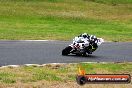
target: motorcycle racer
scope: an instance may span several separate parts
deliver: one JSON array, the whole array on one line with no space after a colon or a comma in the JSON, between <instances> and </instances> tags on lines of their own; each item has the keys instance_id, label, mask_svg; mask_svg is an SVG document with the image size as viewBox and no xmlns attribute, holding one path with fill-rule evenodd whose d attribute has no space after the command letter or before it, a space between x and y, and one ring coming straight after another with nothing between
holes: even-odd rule
<instances>
[{"instance_id":1,"label":"motorcycle racer","mask_svg":"<svg viewBox=\"0 0 132 88\"><path fill-rule=\"evenodd\" d=\"M91 49L89 50L89 54L92 54L93 51L94 51L94 49L96 49L98 46L97 44L98 43L98 40L96 36L93 35L89 35L90 34L84 33L79 35L78 37L76 37L73 39L73 44L75 45L75 44L78 44L79 45L80 44L80 46L83 46L81 47L82 49L86 47L89 47ZM80 44L81 43L81 44ZM82 43L83 43L83 44ZM81 44L82 44L82 45Z\"/></svg>"},{"instance_id":2,"label":"motorcycle racer","mask_svg":"<svg viewBox=\"0 0 132 88\"><path fill-rule=\"evenodd\" d=\"M96 36L87 34L88 33L84 33L78 36L73 39L73 43L68 46L62 50L62 55L74 54L79 55L87 56L87 54L92 54L92 52L93 52L97 49L99 45L100 45L105 41L101 38L97 38Z\"/></svg>"},{"instance_id":3,"label":"motorcycle racer","mask_svg":"<svg viewBox=\"0 0 132 88\"><path fill-rule=\"evenodd\" d=\"M74 38L73 40L73 44L80 43L84 43L84 46L88 46L89 44L89 40L90 36L86 33L84 33L80 35L79 36Z\"/></svg>"}]
</instances>

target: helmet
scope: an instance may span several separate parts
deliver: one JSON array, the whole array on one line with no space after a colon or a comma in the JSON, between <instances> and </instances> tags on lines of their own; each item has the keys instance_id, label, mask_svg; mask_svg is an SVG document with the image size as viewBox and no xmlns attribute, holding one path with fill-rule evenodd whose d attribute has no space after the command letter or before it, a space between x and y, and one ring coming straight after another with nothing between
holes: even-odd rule
<instances>
[{"instance_id":1,"label":"helmet","mask_svg":"<svg viewBox=\"0 0 132 88\"><path fill-rule=\"evenodd\" d=\"M91 38L91 39L95 39L97 37L93 35Z\"/></svg>"},{"instance_id":2,"label":"helmet","mask_svg":"<svg viewBox=\"0 0 132 88\"><path fill-rule=\"evenodd\" d=\"M82 36L83 37L85 38L89 35L87 33L83 33Z\"/></svg>"},{"instance_id":3,"label":"helmet","mask_svg":"<svg viewBox=\"0 0 132 88\"><path fill-rule=\"evenodd\" d=\"M92 35L90 36L91 38L90 37L91 41L94 41L96 38L96 36Z\"/></svg>"}]
</instances>

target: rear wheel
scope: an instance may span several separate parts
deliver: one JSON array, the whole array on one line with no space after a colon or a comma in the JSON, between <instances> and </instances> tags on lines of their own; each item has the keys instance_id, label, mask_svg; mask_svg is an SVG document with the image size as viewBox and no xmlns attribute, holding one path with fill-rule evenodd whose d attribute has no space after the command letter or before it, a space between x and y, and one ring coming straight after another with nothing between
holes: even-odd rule
<instances>
[{"instance_id":1,"label":"rear wheel","mask_svg":"<svg viewBox=\"0 0 132 88\"><path fill-rule=\"evenodd\" d=\"M70 46L66 47L66 48L62 50L62 55L67 55L71 53L69 52L73 49L71 48L73 47Z\"/></svg>"}]
</instances>

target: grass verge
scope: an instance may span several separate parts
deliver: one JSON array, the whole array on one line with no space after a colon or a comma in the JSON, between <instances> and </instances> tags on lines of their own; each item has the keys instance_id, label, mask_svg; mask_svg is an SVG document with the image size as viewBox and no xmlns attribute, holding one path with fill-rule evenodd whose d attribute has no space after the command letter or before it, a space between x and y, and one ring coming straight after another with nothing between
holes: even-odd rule
<instances>
[{"instance_id":1,"label":"grass verge","mask_svg":"<svg viewBox=\"0 0 132 88\"><path fill-rule=\"evenodd\" d=\"M132 41L132 11L132 4L131 0L78 0L0 0L0 40L41 40L45 39L56 40L72 40L73 37L79 35L80 33L87 32L87 33L96 35L97 37L101 37L105 39L105 40L116 41ZM111 3L115 3L118 5L111 5Z\"/></svg>"},{"instance_id":2,"label":"grass verge","mask_svg":"<svg viewBox=\"0 0 132 88\"><path fill-rule=\"evenodd\" d=\"M10 67L4 68L0 68L0 87L4 88L5 87L22 87L24 86L26 88L32 87L36 88L40 87L41 88L46 87L50 88L55 87L60 88L64 87L65 88L71 87L70 88L82 87L77 84L76 83L75 78L78 72L78 67L80 64L64 64L52 65L50 64L42 67L32 66L23 66L16 68ZM81 66L86 70L86 73L91 74L131 74L132 76L132 63L96 63L81 63ZM124 84L116 85L116 88L118 87L121 88L128 88L132 87L131 83L129 84ZM106 84L100 84L99 83L99 88L103 87L112 88L110 87L115 88L115 84L110 84L112 85ZM84 88L91 87L89 88L94 88L98 85L91 85L93 84L87 85L87 84L83 86Z\"/></svg>"}]
</instances>

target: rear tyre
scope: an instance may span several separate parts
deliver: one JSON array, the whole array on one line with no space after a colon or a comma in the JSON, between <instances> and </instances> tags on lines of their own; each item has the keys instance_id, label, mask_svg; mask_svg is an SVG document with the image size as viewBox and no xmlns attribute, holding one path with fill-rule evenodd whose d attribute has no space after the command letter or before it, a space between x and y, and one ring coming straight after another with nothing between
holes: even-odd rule
<instances>
[{"instance_id":1,"label":"rear tyre","mask_svg":"<svg viewBox=\"0 0 132 88\"><path fill-rule=\"evenodd\" d=\"M66 47L66 48L62 50L62 55L67 55L71 53L69 52L73 49L71 48L73 47L70 46Z\"/></svg>"}]
</instances>

